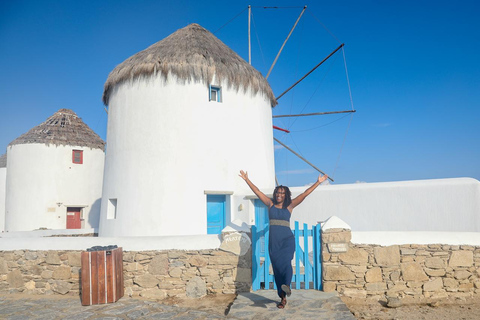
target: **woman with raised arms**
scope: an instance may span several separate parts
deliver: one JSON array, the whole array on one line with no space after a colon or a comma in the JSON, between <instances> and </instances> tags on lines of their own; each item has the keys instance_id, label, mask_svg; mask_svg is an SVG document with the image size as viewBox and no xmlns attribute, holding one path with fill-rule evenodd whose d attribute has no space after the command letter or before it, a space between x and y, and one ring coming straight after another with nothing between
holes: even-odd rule
<instances>
[{"instance_id":1,"label":"woman with raised arms","mask_svg":"<svg viewBox=\"0 0 480 320\"><path fill-rule=\"evenodd\" d=\"M293 274L291 262L295 251L295 241L294 236L290 228L290 217L293 210L298 205L324 181L329 177L326 175L320 175L315 183L295 198L291 200L291 193L288 187L280 185L275 188L273 194L272 200L263 193L249 180L247 172L241 170L239 176L244 179L248 186L269 209L269 223L270 227L269 236L269 253L272 264L277 291L281 301L277 307L281 309L285 308L287 302L286 297L291 295L291 290L290 286Z\"/></svg>"}]
</instances>

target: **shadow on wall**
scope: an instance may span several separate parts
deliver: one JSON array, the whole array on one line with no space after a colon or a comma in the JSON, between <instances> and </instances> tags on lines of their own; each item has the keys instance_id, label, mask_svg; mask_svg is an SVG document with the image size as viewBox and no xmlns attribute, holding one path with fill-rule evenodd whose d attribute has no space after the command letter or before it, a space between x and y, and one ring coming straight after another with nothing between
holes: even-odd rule
<instances>
[{"instance_id":1,"label":"shadow on wall","mask_svg":"<svg viewBox=\"0 0 480 320\"><path fill-rule=\"evenodd\" d=\"M93 228L94 228L98 230L99 226L100 215L101 205L101 198L99 198L92 204L91 209L88 218L88 222L92 229Z\"/></svg>"},{"instance_id":2,"label":"shadow on wall","mask_svg":"<svg viewBox=\"0 0 480 320\"><path fill-rule=\"evenodd\" d=\"M232 267L232 283L228 284L226 280L227 286L223 288L222 293L230 293L249 292L252 284L252 247L250 227L245 223L240 223L240 221L236 221L229 226L223 229L221 235L222 241L220 246L220 250L226 253L225 259L230 259ZM229 254L233 254L233 256L229 256Z\"/></svg>"}]
</instances>

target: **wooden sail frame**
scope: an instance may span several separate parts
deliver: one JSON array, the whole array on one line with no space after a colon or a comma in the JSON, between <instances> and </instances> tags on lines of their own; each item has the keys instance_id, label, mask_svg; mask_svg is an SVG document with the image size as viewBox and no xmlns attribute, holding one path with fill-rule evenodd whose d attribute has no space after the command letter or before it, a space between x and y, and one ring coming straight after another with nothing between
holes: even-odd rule
<instances>
[{"instance_id":1,"label":"wooden sail frame","mask_svg":"<svg viewBox=\"0 0 480 320\"><path fill-rule=\"evenodd\" d=\"M310 162L300 155L283 143L276 138L274 138L275 141L281 145L294 154L302 160L308 164L316 170L324 175L325 175L325 173ZM328 178L330 181L334 182L334 181L329 175Z\"/></svg>"},{"instance_id":2,"label":"wooden sail frame","mask_svg":"<svg viewBox=\"0 0 480 320\"><path fill-rule=\"evenodd\" d=\"M268 79L270 75L272 70L276 63L288 40L295 29L297 25L304 13L307 7L306 4L303 9L292 28L287 37L282 45L267 74L265 78Z\"/></svg>"},{"instance_id":3,"label":"wooden sail frame","mask_svg":"<svg viewBox=\"0 0 480 320\"><path fill-rule=\"evenodd\" d=\"M307 77L338 51L344 47L344 43L342 43L333 51L313 68L276 98L276 100L280 99L285 94L292 89ZM311 116L322 115L346 113L355 113L355 111L352 104L352 110L336 111L323 112L300 114L282 115L272 116L272 118L295 117ZM301 18L307 8L306 4L304 7L280 49L265 78L268 79L268 78L280 55L283 49ZM292 149L274 137L274 140L310 166L319 172L325 175L325 173ZM249 62L251 65L251 34L250 36L251 28L250 24L251 22L251 4L248 7L248 40ZM274 129L290 133L290 131L273 125L273 129ZM330 181L334 181L331 177L327 177ZM277 178L275 176L276 183L278 184Z\"/></svg>"},{"instance_id":4,"label":"wooden sail frame","mask_svg":"<svg viewBox=\"0 0 480 320\"><path fill-rule=\"evenodd\" d=\"M335 114L346 113L354 113L357 111L355 110L347 110L343 111L336 111L324 112L310 113L300 114L282 115L273 115L272 118L294 117L310 116L321 115Z\"/></svg>"},{"instance_id":5,"label":"wooden sail frame","mask_svg":"<svg viewBox=\"0 0 480 320\"><path fill-rule=\"evenodd\" d=\"M301 78L292 85L276 98L276 100L280 99L280 98L293 88L308 76L332 56L339 50L344 47L344 44L343 43L333 51L319 63Z\"/></svg>"}]
</instances>

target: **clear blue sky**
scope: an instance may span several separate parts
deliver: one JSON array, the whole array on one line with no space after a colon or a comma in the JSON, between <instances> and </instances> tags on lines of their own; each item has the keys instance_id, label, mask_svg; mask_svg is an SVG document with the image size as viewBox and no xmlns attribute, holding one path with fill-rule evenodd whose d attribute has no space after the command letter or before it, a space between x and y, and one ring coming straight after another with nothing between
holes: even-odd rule
<instances>
[{"instance_id":1,"label":"clear blue sky","mask_svg":"<svg viewBox=\"0 0 480 320\"><path fill-rule=\"evenodd\" d=\"M110 71L124 60L190 23L198 23L212 32L247 61L248 57L247 26L246 6L300 6L293 9L266 10L254 7L252 29L252 64L265 75L290 29L305 3L308 8L280 58L269 79L275 94L279 94L319 62L341 43L345 43L345 53L354 107L357 111L353 116L335 115L273 121L278 126L291 129L290 135L275 131L274 135L334 178L336 183L375 182L460 177L480 178L480 2L473 1L244 1L16 1L0 0L0 154L5 152L9 143L62 108L73 109L93 130L106 140L107 116L101 101L104 83ZM349 110L351 106L341 50L291 92L280 99L273 114ZM316 178L315 171L284 149L277 146L275 151L277 175L280 183L294 186L307 184ZM221 29L215 32L239 13L238 17Z\"/></svg>"}]
</instances>

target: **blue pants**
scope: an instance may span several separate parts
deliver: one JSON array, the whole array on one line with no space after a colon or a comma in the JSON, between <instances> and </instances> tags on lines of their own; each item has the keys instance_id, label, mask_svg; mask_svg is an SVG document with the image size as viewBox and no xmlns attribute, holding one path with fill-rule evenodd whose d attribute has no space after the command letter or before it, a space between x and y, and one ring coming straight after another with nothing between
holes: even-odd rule
<instances>
[{"instance_id":1,"label":"blue pants","mask_svg":"<svg viewBox=\"0 0 480 320\"><path fill-rule=\"evenodd\" d=\"M282 285L290 286L293 274L293 269L291 263L295 250L295 239L290 227L278 226L270 226L269 237L269 253L272 265L277 292L280 298L285 294L281 288Z\"/></svg>"}]
</instances>

